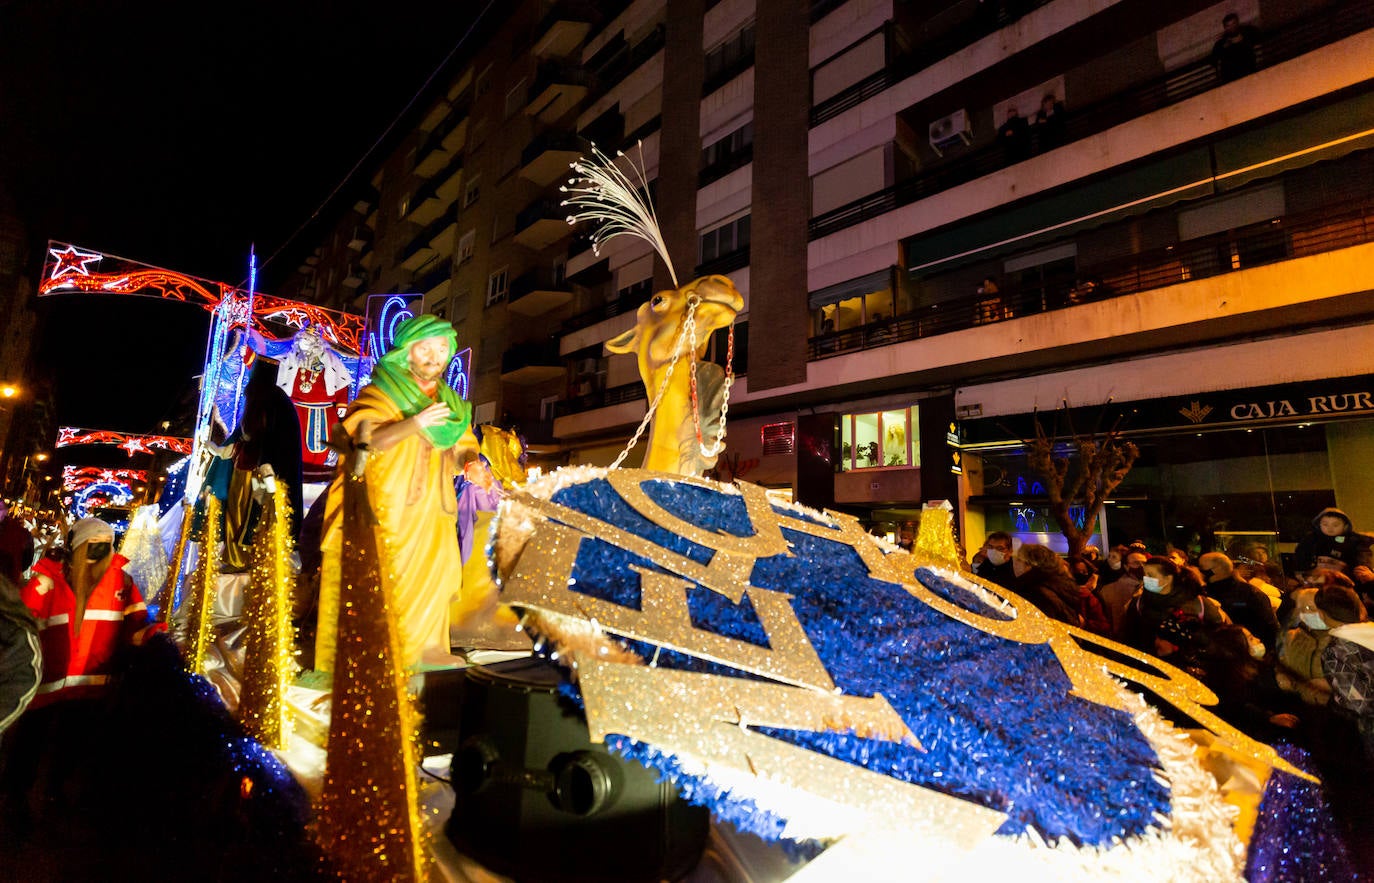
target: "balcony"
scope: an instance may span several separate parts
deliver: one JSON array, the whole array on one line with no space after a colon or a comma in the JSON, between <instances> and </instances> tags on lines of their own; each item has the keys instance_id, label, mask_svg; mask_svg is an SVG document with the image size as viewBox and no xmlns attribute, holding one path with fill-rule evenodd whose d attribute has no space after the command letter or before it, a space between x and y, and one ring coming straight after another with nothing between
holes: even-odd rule
<instances>
[{"instance_id":1,"label":"balcony","mask_svg":"<svg viewBox=\"0 0 1374 883\"><path fill-rule=\"evenodd\" d=\"M557 342L553 340L516 344L507 349L502 355L501 378L502 382L523 386L530 386L565 377L566 369L560 358Z\"/></svg>"},{"instance_id":2,"label":"balcony","mask_svg":"<svg viewBox=\"0 0 1374 883\"><path fill-rule=\"evenodd\" d=\"M530 93L532 97L524 110L526 114L537 118L546 124L553 124L580 103L587 94L590 78L586 71L579 67L546 61L540 68Z\"/></svg>"},{"instance_id":3,"label":"balcony","mask_svg":"<svg viewBox=\"0 0 1374 883\"><path fill-rule=\"evenodd\" d=\"M432 180L435 184L436 195L444 206L451 205L458 197L462 191L463 183L464 159L461 153L457 153L448 166L437 174Z\"/></svg>"},{"instance_id":4,"label":"balcony","mask_svg":"<svg viewBox=\"0 0 1374 883\"><path fill-rule=\"evenodd\" d=\"M433 223L417 232L408 246L400 253L400 264L406 269L414 273L440 253L436 243L445 233L451 235L456 228L456 220L436 219ZM448 247L450 254L453 246L450 241Z\"/></svg>"},{"instance_id":5,"label":"balcony","mask_svg":"<svg viewBox=\"0 0 1374 883\"><path fill-rule=\"evenodd\" d=\"M660 24L630 47L622 35L609 42L589 65L595 72L596 93L594 97L599 98L617 84L621 82L659 52L665 46L666 34L665 27Z\"/></svg>"},{"instance_id":6,"label":"balcony","mask_svg":"<svg viewBox=\"0 0 1374 883\"><path fill-rule=\"evenodd\" d=\"M378 203L379 197L378 190L374 187L368 186L359 191L355 197L355 202L352 209L359 214L366 215L375 209Z\"/></svg>"},{"instance_id":7,"label":"balcony","mask_svg":"<svg viewBox=\"0 0 1374 883\"><path fill-rule=\"evenodd\" d=\"M570 165L584 153L584 146L580 138L572 135L550 132L535 139L522 151L520 177L533 182L541 187L546 187L558 180L570 177Z\"/></svg>"},{"instance_id":8,"label":"balcony","mask_svg":"<svg viewBox=\"0 0 1374 883\"><path fill-rule=\"evenodd\" d=\"M441 182L436 178L428 181L411 196L408 211L404 216L405 220L422 225L431 224L442 215L447 207L453 203L453 198L445 199L440 192Z\"/></svg>"},{"instance_id":9,"label":"balcony","mask_svg":"<svg viewBox=\"0 0 1374 883\"><path fill-rule=\"evenodd\" d=\"M362 252L370 246L373 240L374 235L372 230L364 225L359 225L354 227L350 238L346 246L353 251Z\"/></svg>"},{"instance_id":10,"label":"balcony","mask_svg":"<svg viewBox=\"0 0 1374 883\"><path fill-rule=\"evenodd\" d=\"M446 294L452 275L452 263L447 260L439 260L432 268L426 269L423 274L415 279L412 285L412 290L424 293L426 303L442 298Z\"/></svg>"},{"instance_id":11,"label":"balcony","mask_svg":"<svg viewBox=\"0 0 1374 883\"><path fill-rule=\"evenodd\" d=\"M559 331L560 335L566 335L594 325L607 319L629 312L635 311L646 300L642 294L634 294L615 299L593 309L575 315L562 322Z\"/></svg>"},{"instance_id":12,"label":"balcony","mask_svg":"<svg viewBox=\"0 0 1374 883\"><path fill-rule=\"evenodd\" d=\"M1220 85L1209 59L1204 59L1148 81L1135 84L1092 105L1067 111L1064 134L1058 145L1041 143L1041 132L1032 125L1032 155L1038 155L1094 135L1194 97ZM941 192L978 179L1013 164L999 144L993 144L931 167L894 185L812 218L807 229L810 240L815 240ZM1292 24L1283 30L1267 33L1256 54L1260 70L1284 62L1374 26L1374 0L1356 0L1345 5L1338 16L1328 10ZM886 84L841 109L852 107L917 71L903 59L869 80L887 77ZM824 109L843 98L848 93L841 93L813 110L812 125L837 114ZM864 86L862 82L848 91Z\"/></svg>"},{"instance_id":13,"label":"balcony","mask_svg":"<svg viewBox=\"0 0 1374 883\"><path fill-rule=\"evenodd\" d=\"M589 34L595 13L581 4L560 1L535 29L536 39L530 50L531 54L539 58L562 58L568 56L583 43Z\"/></svg>"},{"instance_id":14,"label":"balcony","mask_svg":"<svg viewBox=\"0 0 1374 883\"><path fill-rule=\"evenodd\" d=\"M450 113L425 139L417 151L415 173L428 179L446 167L460 155L466 136L468 116L465 110L458 110Z\"/></svg>"},{"instance_id":15,"label":"balcony","mask_svg":"<svg viewBox=\"0 0 1374 883\"><path fill-rule=\"evenodd\" d=\"M809 339L808 360L817 360L905 341L916 340L1153 290L1271 264L1374 243L1374 202L1366 200L1330 206L1308 213L1281 218L1078 269L1074 279L1047 285L1003 290L993 296L976 296L922 306L911 312L886 320Z\"/></svg>"},{"instance_id":16,"label":"balcony","mask_svg":"<svg viewBox=\"0 0 1374 883\"><path fill-rule=\"evenodd\" d=\"M637 381L632 383L610 388L602 392L593 393L559 401L554 404L556 418L636 401L647 398L643 384Z\"/></svg>"},{"instance_id":17,"label":"balcony","mask_svg":"<svg viewBox=\"0 0 1374 883\"><path fill-rule=\"evenodd\" d=\"M516 220L514 240L517 244L535 251L540 251L571 235L573 229L567 222L568 210L555 199L537 200L518 214Z\"/></svg>"},{"instance_id":18,"label":"balcony","mask_svg":"<svg viewBox=\"0 0 1374 883\"><path fill-rule=\"evenodd\" d=\"M514 280L511 284L508 299L508 307L511 311L528 316L539 316L561 307L570 302L573 296L567 283L553 278L551 274L532 271Z\"/></svg>"},{"instance_id":19,"label":"balcony","mask_svg":"<svg viewBox=\"0 0 1374 883\"><path fill-rule=\"evenodd\" d=\"M346 287L355 289L365 284L367 280L368 276L366 269L359 264L353 264L347 270L341 284Z\"/></svg>"},{"instance_id":20,"label":"balcony","mask_svg":"<svg viewBox=\"0 0 1374 883\"><path fill-rule=\"evenodd\" d=\"M713 274L726 274L749 266L750 260L750 248L747 246L725 254L697 266L694 271L694 278Z\"/></svg>"}]
</instances>

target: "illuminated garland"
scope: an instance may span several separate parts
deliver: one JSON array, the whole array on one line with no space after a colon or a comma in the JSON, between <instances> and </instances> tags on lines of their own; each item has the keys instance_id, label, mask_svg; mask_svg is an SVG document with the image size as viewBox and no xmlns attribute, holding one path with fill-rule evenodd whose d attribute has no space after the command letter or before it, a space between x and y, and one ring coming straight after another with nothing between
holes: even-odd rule
<instances>
[{"instance_id":1,"label":"illuminated garland","mask_svg":"<svg viewBox=\"0 0 1374 883\"><path fill-rule=\"evenodd\" d=\"M191 454L191 440L183 437L159 435L140 435L104 430L93 430L65 426L60 427L55 447L59 448L71 446L92 445L109 445L121 447L130 458L137 453L150 453L154 448L182 454Z\"/></svg>"},{"instance_id":2,"label":"illuminated garland","mask_svg":"<svg viewBox=\"0 0 1374 883\"><path fill-rule=\"evenodd\" d=\"M252 577L243 615L247 625L244 666L238 713L244 728L268 749L282 750L287 746L286 707L281 698L297 669L294 656L291 600L295 584L295 576L290 559L294 548L289 531L290 508L284 483L276 482L270 510L258 524L252 548Z\"/></svg>"},{"instance_id":3,"label":"illuminated garland","mask_svg":"<svg viewBox=\"0 0 1374 883\"><path fill-rule=\"evenodd\" d=\"M250 303L255 326L263 332L271 331L264 323L270 320L298 329L308 324L319 325L329 339L353 352L360 352L364 327L362 317L307 303L242 291L235 287L97 252L84 251L65 243L50 242L38 292L40 296L71 292L157 297L192 304L212 312L226 300L240 300L247 310Z\"/></svg>"},{"instance_id":4,"label":"illuminated garland","mask_svg":"<svg viewBox=\"0 0 1374 883\"><path fill-rule=\"evenodd\" d=\"M379 538L364 478L351 476L345 481L343 536L336 658L328 742L328 756L315 834L322 848L327 850L340 877L351 880L425 881L429 863L425 828L418 808L419 716L408 688L406 670L401 666L400 634L383 576L387 551Z\"/></svg>"},{"instance_id":5,"label":"illuminated garland","mask_svg":"<svg viewBox=\"0 0 1374 883\"><path fill-rule=\"evenodd\" d=\"M199 674L204 664L205 655L211 640L211 622L219 572L219 537L220 503L213 495L207 495L197 568L193 576L193 591L187 616L188 638L190 643L189 668L192 674Z\"/></svg>"}]
</instances>

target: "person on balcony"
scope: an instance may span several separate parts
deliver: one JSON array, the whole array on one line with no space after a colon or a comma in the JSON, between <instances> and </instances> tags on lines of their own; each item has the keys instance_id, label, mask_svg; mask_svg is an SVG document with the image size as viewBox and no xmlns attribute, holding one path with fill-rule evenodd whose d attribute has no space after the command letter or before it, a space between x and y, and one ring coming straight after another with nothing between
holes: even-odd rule
<instances>
[{"instance_id":1,"label":"person on balcony","mask_svg":"<svg viewBox=\"0 0 1374 883\"><path fill-rule=\"evenodd\" d=\"M1002 145L1005 162L1009 165L1029 158L1031 151L1031 136L1029 124L1015 106L1008 108L1005 122L998 130L998 140Z\"/></svg>"},{"instance_id":2,"label":"person on balcony","mask_svg":"<svg viewBox=\"0 0 1374 883\"><path fill-rule=\"evenodd\" d=\"M1258 43L1258 32L1252 25L1242 25L1237 14L1231 11L1223 17L1223 33L1214 45L1211 57L1219 81L1225 83L1242 77L1254 72L1257 66L1256 51Z\"/></svg>"},{"instance_id":3,"label":"person on balcony","mask_svg":"<svg viewBox=\"0 0 1374 883\"><path fill-rule=\"evenodd\" d=\"M1042 97L1040 108L1035 116L1034 125L1039 150L1043 152L1053 149L1065 143L1067 136L1065 110L1063 102L1057 100L1053 93L1048 93Z\"/></svg>"}]
</instances>

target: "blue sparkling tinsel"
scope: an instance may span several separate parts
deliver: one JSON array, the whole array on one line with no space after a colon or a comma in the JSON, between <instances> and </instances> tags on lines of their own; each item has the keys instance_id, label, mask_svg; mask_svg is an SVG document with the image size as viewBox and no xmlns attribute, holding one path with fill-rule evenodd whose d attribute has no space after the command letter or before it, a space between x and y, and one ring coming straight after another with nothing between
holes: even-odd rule
<instances>
[{"instance_id":1,"label":"blue sparkling tinsel","mask_svg":"<svg viewBox=\"0 0 1374 883\"><path fill-rule=\"evenodd\" d=\"M1356 871L1325 800L1320 785L1276 769L1271 776L1259 809L1259 816L1250 842L1245 877L1251 883L1351 883L1362 878ZM1278 744L1274 747L1281 757L1304 771L1314 772L1309 756L1302 749L1286 744Z\"/></svg>"},{"instance_id":2,"label":"blue sparkling tinsel","mask_svg":"<svg viewBox=\"0 0 1374 883\"><path fill-rule=\"evenodd\" d=\"M861 696L884 695L917 737L923 749L841 733L761 728L757 731L910 783L955 795L1007 813L1001 834L1017 834L1032 826L1048 838L1067 837L1075 843L1099 846L1142 832L1170 809L1168 788L1155 778L1159 760L1128 714L1076 698L1055 654L1045 645L1023 645L982 632L939 613L895 584L871 579L854 549L843 543L783 528L794 553L758 560L750 584L791 594L793 609L824 665L844 694ZM784 824L775 807L766 811L699 778L684 774L672 755L630 739L617 738L607 744L672 779L692 801L709 806L718 818L764 837L777 838ZM629 506L603 479L558 490L554 502L590 514L702 564L713 552L649 521ZM659 567L601 540L583 539L569 588L638 610L638 578L628 566ZM705 529L746 537L752 532L742 497L686 484L649 481L644 492L671 513ZM749 599L737 605L705 588L688 591L688 607L694 626L765 647L767 638ZM914 576L939 596L985 617L1008 619L967 589L926 569ZM654 663L664 667L748 677L724 665L663 649ZM657 648L639 641L628 645L649 660Z\"/></svg>"}]
</instances>

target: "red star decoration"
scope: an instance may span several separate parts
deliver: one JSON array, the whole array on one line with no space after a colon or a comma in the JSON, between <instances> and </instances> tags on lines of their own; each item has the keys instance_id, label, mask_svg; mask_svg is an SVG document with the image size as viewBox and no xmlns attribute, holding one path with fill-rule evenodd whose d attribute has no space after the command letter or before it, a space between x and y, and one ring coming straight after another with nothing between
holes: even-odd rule
<instances>
[{"instance_id":1,"label":"red star decoration","mask_svg":"<svg viewBox=\"0 0 1374 883\"><path fill-rule=\"evenodd\" d=\"M50 248L49 253L57 262L50 276L54 280L61 278L68 274L91 275L87 264L103 259L103 254L83 252L71 245L67 245L64 249Z\"/></svg>"}]
</instances>

